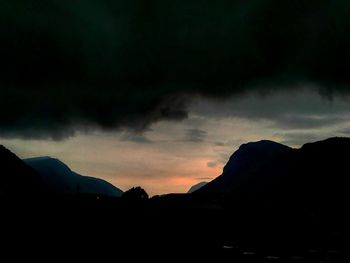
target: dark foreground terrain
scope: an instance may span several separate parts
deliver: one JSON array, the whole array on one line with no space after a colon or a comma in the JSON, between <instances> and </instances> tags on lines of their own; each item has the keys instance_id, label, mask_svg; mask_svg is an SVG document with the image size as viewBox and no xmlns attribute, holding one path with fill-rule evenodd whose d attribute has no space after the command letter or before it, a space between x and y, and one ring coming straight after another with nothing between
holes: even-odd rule
<instances>
[{"instance_id":1,"label":"dark foreground terrain","mask_svg":"<svg viewBox=\"0 0 350 263\"><path fill-rule=\"evenodd\" d=\"M144 260L183 261L191 259L195 261L210 260L216 262L346 262L349 253L348 240L349 213L348 154L350 147L350 140L345 138L333 138L324 141L308 144L297 150L269 141L244 144L232 155L221 176L190 194L172 194L150 198L145 195L134 196L126 191L120 198L96 194L62 194L45 185L38 173L4 148L0 148L0 197L1 255L9 254L13 259L20 257L43 259L47 261L58 260L62 261L95 259L99 262Z\"/></svg>"},{"instance_id":2,"label":"dark foreground terrain","mask_svg":"<svg viewBox=\"0 0 350 263\"><path fill-rule=\"evenodd\" d=\"M233 262L346 262L344 258L348 249L345 242L345 231L342 225L332 224L311 218L300 218L299 216L271 210L247 211L241 216L223 205L199 202L194 196L177 195L145 201L126 201L119 198L101 198L94 196L56 198L50 197L45 202L36 200L2 200L1 226L2 252L11 251L13 257L25 255L29 257L48 259L47 256L64 260L74 258L81 259L98 258L104 262L108 257L117 258L127 256L130 260L135 259L173 259L184 260L189 258L204 259L214 257L219 262L229 259Z\"/></svg>"}]
</instances>

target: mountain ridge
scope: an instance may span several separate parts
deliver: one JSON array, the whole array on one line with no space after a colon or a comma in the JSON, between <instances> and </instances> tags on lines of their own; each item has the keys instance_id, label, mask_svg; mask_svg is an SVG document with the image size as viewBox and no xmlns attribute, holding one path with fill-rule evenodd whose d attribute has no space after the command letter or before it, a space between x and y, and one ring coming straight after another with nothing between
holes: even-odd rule
<instances>
[{"instance_id":1,"label":"mountain ridge","mask_svg":"<svg viewBox=\"0 0 350 263\"><path fill-rule=\"evenodd\" d=\"M190 188L187 193L192 193L196 191L207 184L209 182L202 181L204 182L200 182L190 187Z\"/></svg>"},{"instance_id":2,"label":"mountain ridge","mask_svg":"<svg viewBox=\"0 0 350 263\"><path fill-rule=\"evenodd\" d=\"M71 170L68 165L67 165L58 159L47 156L37 157L32 158L24 159L25 164L26 163L39 173L44 181L52 188L58 193L71 194L99 194L109 196L120 197L123 193L121 190L110 183L102 179L89 176L81 175Z\"/></svg>"},{"instance_id":3,"label":"mountain ridge","mask_svg":"<svg viewBox=\"0 0 350 263\"><path fill-rule=\"evenodd\" d=\"M20 158L8 149L2 145L0 145L0 181L0 195L10 196L17 197L25 195L27 197L35 196L46 195L50 193L48 186L42 181L39 174L33 169L29 166L24 163Z\"/></svg>"},{"instance_id":4,"label":"mountain ridge","mask_svg":"<svg viewBox=\"0 0 350 263\"><path fill-rule=\"evenodd\" d=\"M306 144L298 149L293 149L278 151L266 160L264 155L250 155L257 157L261 157L263 161L254 159L250 165L237 166L229 161L223 174L192 194L212 198L216 196L223 197L227 205L244 214L251 213L252 217L266 213L279 213L276 218L284 213L290 216L306 217L310 220L315 217L338 224L345 217L347 201L350 197L347 187L349 170L347 157L350 150L350 138L342 137L336 137ZM229 160L239 160L243 151L237 150Z\"/></svg>"},{"instance_id":5,"label":"mountain ridge","mask_svg":"<svg viewBox=\"0 0 350 263\"><path fill-rule=\"evenodd\" d=\"M255 142L251 142L243 144L232 154L227 163L224 167L222 174L198 190L196 191L203 191L216 192L220 189L224 192L230 192L232 187L232 180L236 180L238 178L234 178L230 175L234 173L243 180L245 180L247 175L255 170L259 169L267 163L278 156L286 154L293 151L294 149L282 144L275 142L267 140L262 140ZM225 183L221 182L225 180Z\"/></svg>"}]
</instances>

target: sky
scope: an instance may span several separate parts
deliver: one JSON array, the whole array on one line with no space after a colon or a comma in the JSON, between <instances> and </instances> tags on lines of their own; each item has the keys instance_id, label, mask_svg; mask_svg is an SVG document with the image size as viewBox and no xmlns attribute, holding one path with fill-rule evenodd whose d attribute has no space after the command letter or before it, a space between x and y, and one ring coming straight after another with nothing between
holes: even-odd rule
<instances>
[{"instance_id":1,"label":"sky","mask_svg":"<svg viewBox=\"0 0 350 263\"><path fill-rule=\"evenodd\" d=\"M96 130L87 132L81 131L63 140L43 139L1 138L0 143L6 146L22 158L38 156L50 156L58 158L67 164L72 169L80 174L93 176L105 179L123 190L127 190L134 186L142 185L150 195L173 193L185 193L194 184L204 181L209 181L220 175L224 166L233 152L243 143L265 139L276 141L294 147L299 147L305 143L324 139L335 136L350 136L350 98L335 97L331 100L308 88L299 88L297 92L285 91L267 95L260 95L252 94L218 101L205 99L201 97L194 98L189 105L189 113L186 119L179 121L162 121L154 123L145 131L110 131Z\"/></svg>"},{"instance_id":2,"label":"sky","mask_svg":"<svg viewBox=\"0 0 350 263\"><path fill-rule=\"evenodd\" d=\"M168 1L164 0L141 0L119 1L102 0L76 1L40 0L34 3L24 0L5 0L0 3L0 131L0 142L23 158L46 155L57 157L78 173L103 178L124 190L137 185L144 187L151 195L172 192L184 192L196 182L211 180L220 174L229 157L242 143L264 139L274 140L297 148L304 143L334 136L347 136L350 131L349 117L350 111L350 77L348 73L350 57L350 2L342 0L299 0L289 1L267 0Z\"/></svg>"}]
</instances>

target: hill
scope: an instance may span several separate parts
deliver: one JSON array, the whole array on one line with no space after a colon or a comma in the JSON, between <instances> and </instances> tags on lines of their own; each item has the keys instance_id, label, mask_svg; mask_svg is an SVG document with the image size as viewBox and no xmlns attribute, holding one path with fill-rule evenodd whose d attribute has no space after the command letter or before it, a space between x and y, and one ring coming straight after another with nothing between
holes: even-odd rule
<instances>
[{"instance_id":1,"label":"hill","mask_svg":"<svg viewBox=\"0 0 350 263\"><path fill-rule=\"evenodd\" d=\"M5 146L0 145L0 195L7 196L38 196L44 194L48 194L49 190L47 186L40 177L38 173L33 169L27 165L19 158L13 153L4 147Z\"/></svg>"},{"instance_id":2,"label":"hill","mask_svg":"<svg viewBox=\"0 0 350 263\"><path fill-rule=\"evenodd\" d=\"M25 159L24 162L35 170L48 185L58 193L69 194L95 194L114 197L120 197L123 193L121 190L104 180L92 177L83 176L73 171L65 164L59 160L54 158L48 157L39 157L35 158Z\"/></svg>"},{"instance_id":3,"label":"hill","mask_svg":"<svg viewBox=\"0 0 350 263\"><path fill-rule=\"evenodd\" d=\"M187 193L192 193L198 190L207 184L207 182L201 182L199 183L194 185L189 189Z\"/></svg>"},{"instance_id":4,"label":"hill","mask_svg":"<svg viewBox=\"0 0 350 263\"><path fill-rule=\"evenodd\" d=\"M294 151L287 146L275 142L264 140L257 142L252 142L241 145L237 151L231 156L228 162L225 166L221 175L201 188L198 192L215 193L229 193L239 189L241 184L249 183L253 183L252 175L259 173L264 166L270 163L275 159L281 156L284 156Z\"/></svg>"}]
</instances>

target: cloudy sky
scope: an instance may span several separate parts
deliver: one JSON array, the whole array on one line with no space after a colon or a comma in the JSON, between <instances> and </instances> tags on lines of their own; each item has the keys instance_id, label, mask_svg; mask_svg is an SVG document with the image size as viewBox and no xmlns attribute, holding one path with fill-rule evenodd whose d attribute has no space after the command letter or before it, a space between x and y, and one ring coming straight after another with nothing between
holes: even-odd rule
<instances>
[{"instance_id":1,"label":"cloudy sky","mask_svg":"<svg viewBox=\"0 0 350 263\"><path fill-rule=\"evenodd\" d=\"M350 77L348 73L350 57L350 3L342 0L294 1L260 0L175 1L149 0L112 1L107 0L73 1L44 0L33 3L23 0L1 1L0 8L0 142L23 158L41 155L58 157L78 173L104 178L125 190L132 186L141 185L152 195L170 192L183 192L199 181L207 181L219 175L229 156L244 142L269 139L297 147L306 142L334 136L347 136L350 132Z\"/></svg>"}]
</instances>

